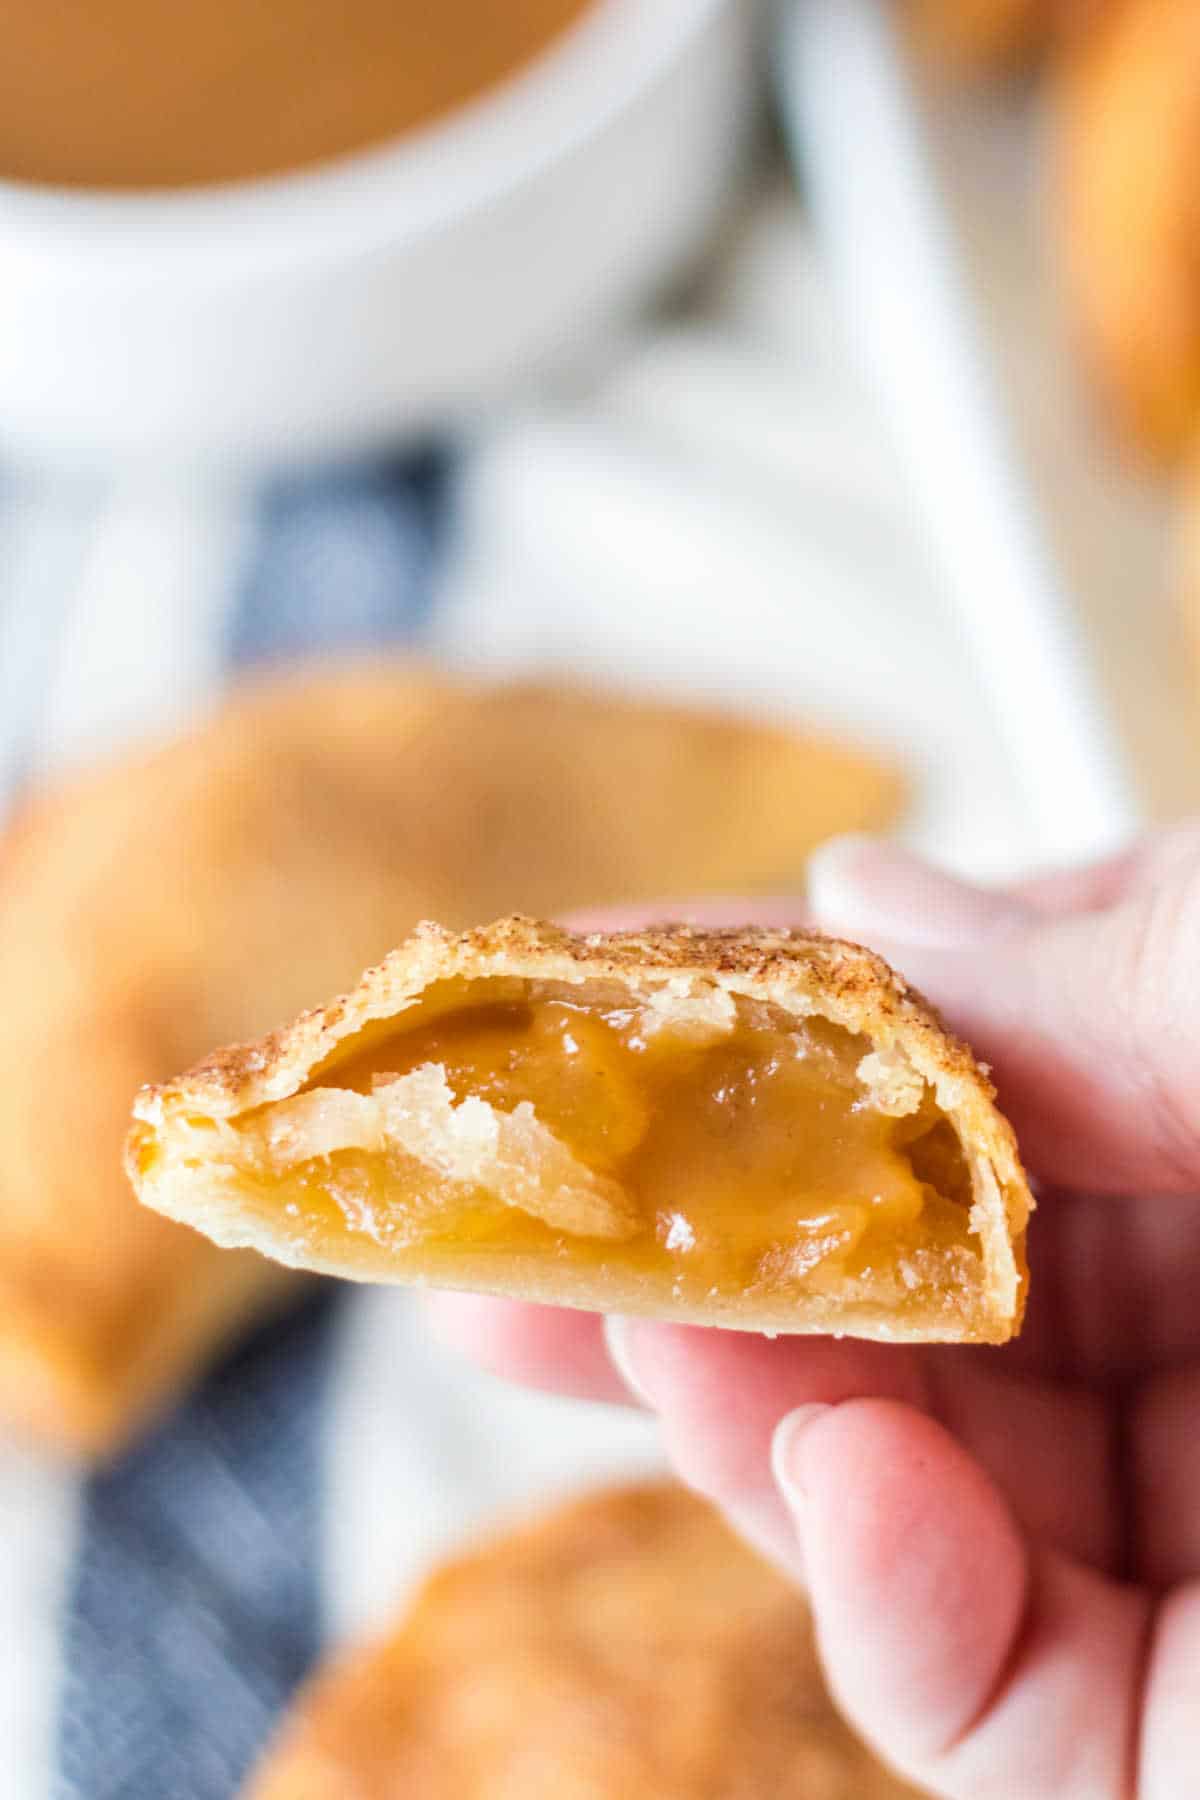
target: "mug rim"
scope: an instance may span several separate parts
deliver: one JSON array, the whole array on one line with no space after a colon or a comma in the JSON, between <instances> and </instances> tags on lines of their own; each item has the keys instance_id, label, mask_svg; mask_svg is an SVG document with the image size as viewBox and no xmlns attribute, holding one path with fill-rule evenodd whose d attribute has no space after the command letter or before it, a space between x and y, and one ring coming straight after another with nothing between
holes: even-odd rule
<instances>
[{"instance_id":1,"label":"mug rim","mask_svg":"<svg viewBox=\"0 0 1200 1800\"><path fill-rule=\"evenodd\" d=\"M128 277L131 258L149 285L179 259L200 265L188 274L218 284L254 270L395 246L457 223L463 216L487 206L597 134L652 86L716 12L744 0L590 0L590 4L556 37L502 81L418 129L324 162L261 177L171 189L101 190L0 179L0 261L53 262L92 254L95 275Z\"/></svg>"}]
</instances>

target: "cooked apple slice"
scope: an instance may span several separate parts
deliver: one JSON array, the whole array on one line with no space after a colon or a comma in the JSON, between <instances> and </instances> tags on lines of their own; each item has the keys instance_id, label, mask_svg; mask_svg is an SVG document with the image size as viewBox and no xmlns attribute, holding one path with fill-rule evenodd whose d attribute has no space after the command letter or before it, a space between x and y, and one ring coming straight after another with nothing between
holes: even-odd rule
<instances>
[{"instance_id":1,"label":"cooked apple slice","mask_svg":"<svg viewBox=\"0 0 1200 1800\"><path fill-rule=\"evenodd\" d=\"M355 1278L472 1289L582 1307L782 1332L834 1331L890 1339L1003 1342L1019 1328L1025 1291L1024 1230L1032 1202L1013 1139L980 1066L890 968L866 949L811 934L660 927L643 933L579 937L516 917L460 936L426 924L349 994L258 1044L222 1051L179 1080L139 1094L127 1162L141 1200L231 1246L252 1246L286 1263Z\"/></svg>"}]
</instances>

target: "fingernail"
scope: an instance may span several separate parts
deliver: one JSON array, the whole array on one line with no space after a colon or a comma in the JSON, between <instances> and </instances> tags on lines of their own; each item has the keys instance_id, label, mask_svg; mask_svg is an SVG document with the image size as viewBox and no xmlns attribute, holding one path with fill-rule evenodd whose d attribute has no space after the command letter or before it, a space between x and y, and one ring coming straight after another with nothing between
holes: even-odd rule
<instances>
[{"instance_id":1,"label":"fingernail","mask_svg":"<svg viewBox=\"0 0 1200 1800\"><path fill-rule=\"evenodd\" d=\"M1006 895L972 885L935 868L892 843L862 835L848 835L828 841L813 854L808 865L808 898L819 923L850 937L948 949L970 947L1024 923L1028 909Z\"/></svg>"},{"instance_id":2,"label":"fingernail","mask_svg":"<svg viewBox=\"0 0 1200 1800\"><path fill-rule=\"evenodd\" d=\"M791 1510L797 1510L803 1502L802 1457L800 1441L812 1425L832 1411L832 1405L821 1403L809 1403L797 1407L783 1417L774 1431L771 1450L771 1467L776 1482Z\"/></svg>"},{"instance_id":3,"label":"fingernail","mask_svg":"<svg viewBox=\"0 0 1200 1800\"><path fill-rule=\"evenodd\" d=\"M622 1316L610 1315L605 1318L603 1330L609 1354L615 1368L634 1398L641 1404L654 1411L654 1403L640 1381L636 1371L631 1345L630 1320Z\"/></svg>"}]
</instances>

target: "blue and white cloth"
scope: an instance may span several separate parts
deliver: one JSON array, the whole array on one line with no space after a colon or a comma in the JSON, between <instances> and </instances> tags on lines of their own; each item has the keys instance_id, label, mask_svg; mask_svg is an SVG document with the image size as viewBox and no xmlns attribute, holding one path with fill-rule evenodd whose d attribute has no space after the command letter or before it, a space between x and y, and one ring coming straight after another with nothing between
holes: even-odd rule
<instances>
[{"instance_id":1,"label":"blue and white cloth","mask_svg":"<svg viewBox=\"0 0 1200 1800\"><path fill-rule=\"evenodd\" d=\"M977 691L925 598L926 584L878 431L844 364L792 208L770 203L708 295L706 317L635 342L576 404L498 421L471 445L428 450L251 492L161 480L112 495L84 481L65 487L0 476L0 784L187 716L241 667L351 646L406 645L469 667L561 669L791 713L870 736L902 755L918 787L910 837L968 868L1022 856L1021 817ZM81 1478L11 1448L0 1456L0 1800L229 1800L322 1645L387 1623L422 1570L480 1523L580 1483L657 1462L652 1430L642 1417L514 1391L446 1357L426 1338L420 1307L400 1293L327 1289L244 1343L115 1467Z\"/></svg>"}]
</instances>

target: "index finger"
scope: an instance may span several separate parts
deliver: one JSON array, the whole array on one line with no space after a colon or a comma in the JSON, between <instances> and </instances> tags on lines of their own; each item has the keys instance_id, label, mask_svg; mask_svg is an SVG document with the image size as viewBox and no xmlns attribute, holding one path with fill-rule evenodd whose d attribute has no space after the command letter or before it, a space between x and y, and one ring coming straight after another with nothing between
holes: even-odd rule
<instances>
[{"instance_id":1,"label":"index finger","mask_svg":"<svg viewBox=\"0 0 1200 1800\"><path fill-rule=\"evenodd\" d=\"M1162 839L1119 869L1105 869L1086 910L1063 913L1032 907L1017 894L969 887L886 846L851 846L822 860L813 901L821 922L868 942L923 991L992 1067L1002 1106L1016 1125L1023 1155L1039 1176L1060 1186L1102 1193L1190 1193L1200 1186L1200 865L1200 838L1191 830ZM1104 880L1116 897L1104 902Z\"/></svg>"}]
</instances>

